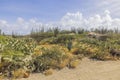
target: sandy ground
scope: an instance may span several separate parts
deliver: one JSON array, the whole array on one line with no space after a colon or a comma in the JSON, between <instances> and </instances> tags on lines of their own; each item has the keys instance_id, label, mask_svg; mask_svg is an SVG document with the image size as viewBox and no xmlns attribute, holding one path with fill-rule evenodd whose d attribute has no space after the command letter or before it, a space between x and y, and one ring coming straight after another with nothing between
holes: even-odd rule
<instances>
[{"instance_id":1,"label":"sandy ground","mask_svg":"<svg viewBox=\"0 0 120 80\"><path fill-rule=\"evenodd\" d=\"M46 76L42 74L39 73L35 74L31 74L29 78L23 79L18 79L21 80L120 80L120 61L97 61L91 60L87 58L84 58L81 62L79 66L76 67L78 68L72 69L65 68L59 71L55 71L52 75Z\"/></svg>"}]
</instances>

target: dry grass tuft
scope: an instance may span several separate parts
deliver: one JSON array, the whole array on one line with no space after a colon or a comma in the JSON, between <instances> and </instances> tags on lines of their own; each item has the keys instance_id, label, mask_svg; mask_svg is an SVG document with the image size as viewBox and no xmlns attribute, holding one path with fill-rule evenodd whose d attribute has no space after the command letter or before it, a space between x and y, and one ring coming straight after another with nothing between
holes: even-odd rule
<instances>
[{"instance_id":1,"label":"dry grass tuft","mask_svg":"<svg viewBox=\"0 0 120 80\"><path fill-rule=\"evenodd\" d=\"M58 66L59 69L63 69L65 67L69 64L69 59L65 59L65 60L61 62Z\"/></svg>"},{"instance_id":2,"label":"dry grass tuft","mask_svg":"<svg viewBox=\"0 0 120 80\"><path fill-rule=\"evenodd\" d=\"M4 76L3 78L3 75L0 75L0 80L3 80Z\"/></svg>"},{"instance_id":3,"label":"dry grass tuft","mask_svg":"<svg viewBox=\"0 0 120 80\"><path fill-rule=\"evenodd\" d=\"M24 69L19 69L13 72L13 78L28 78L30 74L30 73L25 71Z\"/></svg>"},{"instance_id":4,"label":"dry grass tuft","mask_svg":"<svg viewBox=\"0 0 120 80\"><path fill-rule=\"evenodd\" d=\"M54 74L53 73L53 69L50 68L50 69L44 71L43 74L47 76L50 75Z\"/></svg>"},{"instance_id":5,"label":"dry grass tuft","mask_svg":"<svg viewBox=\"0 0 120 80\"><path fill-rule=\"evenodd\" d=\"M80 52L78 48L75 48L71 50L71 52L73 55L77 55L81 53Z\"/></svg>"},{"instance_id":6,"label":"dry grass tuft","mask_svg":"<svg viewBox=\"0 0 120 80\"><path fill-rule=\"evenodd\" d=\"M76 60L72 60L69 65L69 68L76 68L79 64L80 62L77 58Z\"/></svg>"}]
</instances>

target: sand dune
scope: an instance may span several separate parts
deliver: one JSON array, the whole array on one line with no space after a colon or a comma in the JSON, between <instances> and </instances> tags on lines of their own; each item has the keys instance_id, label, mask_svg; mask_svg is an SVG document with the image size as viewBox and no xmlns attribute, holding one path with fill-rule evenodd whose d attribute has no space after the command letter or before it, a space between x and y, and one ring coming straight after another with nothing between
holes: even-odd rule
<instances>
[{"instance_id":1,"label":"sand dune","mask_svg":"<svg viewBox=\"0 0 120 80\"><path fill-rule=\"evenodd\" d=\"M101 61L91 60L87 58L84 58L81 62L79 66L76 67L78 68L72 69L65 68L59 71L55 71L52 75L46 76L40 73L32 74L31 74L29 78L23 79L25 78L21 79L17 79L20 80L120 80L120 61Z\"/></svg>"}]
</instances>

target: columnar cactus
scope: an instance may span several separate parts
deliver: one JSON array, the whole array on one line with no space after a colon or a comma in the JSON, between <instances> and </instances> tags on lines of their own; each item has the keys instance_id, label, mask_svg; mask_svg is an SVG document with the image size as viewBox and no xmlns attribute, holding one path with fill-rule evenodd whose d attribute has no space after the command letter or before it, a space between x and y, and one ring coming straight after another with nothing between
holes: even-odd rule
<instances>
[{"instance_id":1,"label":"columnar cactus","mask_svg":"<svg viewBox=\"0 0 120 80\"><path fill-rule=\"evenodd\" d=\"M67 47L69 51L71 50L72 46L72 41L70 39L67 44Z\"/></svg>"}]
</instances>

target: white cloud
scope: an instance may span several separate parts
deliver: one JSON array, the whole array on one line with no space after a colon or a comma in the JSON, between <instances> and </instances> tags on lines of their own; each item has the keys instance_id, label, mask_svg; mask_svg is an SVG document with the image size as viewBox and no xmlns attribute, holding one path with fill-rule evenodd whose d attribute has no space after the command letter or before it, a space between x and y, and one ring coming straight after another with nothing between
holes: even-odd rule
<instances>
[{"instance_id":1,"label":"white cloud","mask_svg":"<svg viewBox=\"0 0 120 80\"><path fill-rule=\"evenodd\" d=\"M2 31L8 34L11 34L13 32L20 34L27 34L33 29L31 28L38 29L40 26L41 28L42 23L35 20L36 19L31 19L27 21L26 21L22 18L21 17L17 18L17 19L14 24L13 22L12 24L7 22L8 21L2 20L0 20L0 29L2 29Z\"/></svg>"},{"instance_id":2,"label":"white cloud","mask_svg":"<svg viewBox=\"0 0 120 80\"><path fill-rule=\"evenodd\" d=\"M85 23L86 20L84 19L82 13L78 12L76 13L68 13L64 16L62 18L60 22L63 27L69 29L71 28L69 27L83 27Z\"/></svg>"},{"instance_id":3,"label":"white cloud","mask_svg":"<svg viewBox=\"0 0 120 80\"><path fill-rule=\"evenodd\" d=\"M107 9L110 10L113 15L119 17L120 11L120 0L96 0L98 1L94 0L96 1L96 10L102 10L102 11Z\"/></svg>"},{"instance_id":4,"label":"white cloud","mask_svg":"<svg viewBox=\"0 0 120 80\"><path fill-rule=\"evenodd\" d=\"M0 27L8 26L7 25L7 21L5 20L0 20Z\"/></svg>"},{"instance_id":5,"label":"white cloud","mask_svg":"<svg viewBox=\"0 0 120 80\"><path fill-rule=\"evenodd\" d=\"M1 28L3 32L4 30L4 32L9 34L13 32L12 31L22 34L27 34L31 31L32 27L34 29L39 29L41 27L45 27L43 28L48 29L50 27L54 27L58 26L62 29L71 29L71 27L79 28L80 27L86 29L97 28L104 27L110 29L118 28L120 31L119 25L120 27L120 18L112 18L111 15L112 13L109 12L111 11L105 10L103 14L96 14L87 18L85 18L81 12L71 13L69 13L69 12L62 17L60 21L56 22L49 22L46 24L45 24L41 22L36 18L35 18L28 20L24 20L24 18L20 17L16 19L18 20L14 21L16 22L12 24L5 20L0 20L0 30Z\"/></svg>"},{"instance_id":6,"label":"white cloud","mask_svg":"<svg viewBox=\"0 0 120 80\"><path fill-rule=\"evenodd\" d=\"M63 17L61 20L61 24L64 25L62 26L67 28L67 29L71 27L77 27L75 28L79 27L86 28L84 29L97 28L104 27L109 29L113 29L118 27L119 29L120 23L120 19L118 18L113 18L112 19L111 14L109 10L105 10L103 14L104 15L96 14L93 16L87 18L83 17L82 13L79 12L75 13L68 13L64 16Z\"/></svg>"}]
</instances>

